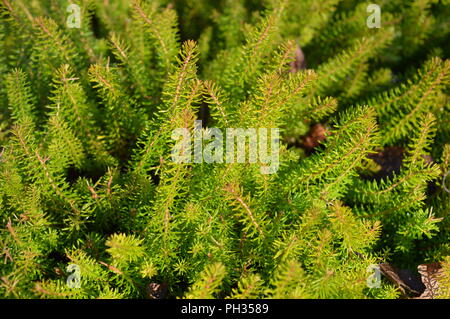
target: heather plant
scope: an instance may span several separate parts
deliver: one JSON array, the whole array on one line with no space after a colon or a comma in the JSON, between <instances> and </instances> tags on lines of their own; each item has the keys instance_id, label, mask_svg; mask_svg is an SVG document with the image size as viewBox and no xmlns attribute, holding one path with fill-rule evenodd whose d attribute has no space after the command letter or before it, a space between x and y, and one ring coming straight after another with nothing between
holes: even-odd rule
<instances>
[{"instance_id":1,"label":"heather plant","mask_svg":"<svg viewBox=\"0 0 450 319\"><path fill-rule=\"evenodd\" d=\"M0 297L6 298L405 298L404 291L384 278L376 285L368 284L373 267L383 262L415 270L419 264L439 263L442 271L437 297L449 298L450 214L450 165L450 91L449 28L450 3L446 0L379 0L374 4L359 0L219 0L118 0L114 1L74 0L0 0Z\"/></svg>"}]
</instances>

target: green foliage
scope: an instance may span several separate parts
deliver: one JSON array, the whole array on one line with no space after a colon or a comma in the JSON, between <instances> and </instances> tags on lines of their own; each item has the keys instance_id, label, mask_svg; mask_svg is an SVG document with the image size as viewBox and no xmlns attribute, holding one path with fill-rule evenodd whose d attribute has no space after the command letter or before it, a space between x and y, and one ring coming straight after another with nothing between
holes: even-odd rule
<instances>
[{"instance_id":1,"label":"green foliage","mask_svg":"<svg viewBox=\"0 0 450 319\"><path fill-rule=\"evenodd\" d=\"M190 1L126 1L69 1L80 5L81 28L68 28L65 0L46 1L0 0L0 296L4 298L175 298L399 298L401 292L385 280L378 289L366 287L369 265L386 262L413 269L423 262L443 262L441 297L448 298L450 241L450 185L442 181L450 169L450 131L448 17L449 1L403 0L381 1L381 28L367 28L367 2L342 0ZM215 163L192 161L181 163L173 160L174 130L212 137L214 130L280 128L279 168L272 174L263 174L261 162L229 163L219 154ZM71 264L78 266L81 276L79 289L67 284ZM401 153L395 159L379 160L394 149ZM314 136L313 127L323 127L322 136ZM204 150L211 141L203 141Z\"/></svg>"}]
</instances>

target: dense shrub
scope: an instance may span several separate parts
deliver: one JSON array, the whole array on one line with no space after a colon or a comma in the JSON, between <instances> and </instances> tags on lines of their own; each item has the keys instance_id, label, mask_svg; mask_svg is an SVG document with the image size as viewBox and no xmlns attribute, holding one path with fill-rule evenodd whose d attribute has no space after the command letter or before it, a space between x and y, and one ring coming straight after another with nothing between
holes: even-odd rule
<instances>
[{"instance_id":1,"label":"dense shrub","mask_svg":"<svg viewBox=\"0 0 450 319\"><path fill-rule=\"evenodd\" d=\"M440 263L449 278L449 196L443 180L450 167L449 93L449 0L380 0L381 27L368 28L368 2L356 0L228 0L78 1L56 0L0 0L0 297L11 298L397 298L403 295L395 285L383 280L380 288L367 287L368 266L385 263L415 270L420 263ZM267 174L261 161L229 164L220 153L215 164L202 161L178 162L173 160L174 134L178 128L194 136L212 133L216 127L224 133L231 128L280 130L279 166ZM75 264L81 276L79 289L66 284ZM448 296L448 277L440 283L441 296ZM193 147L208 147L208 139ZM75 26L79 7L81 27Z\"/></svg>"}]
</instances>

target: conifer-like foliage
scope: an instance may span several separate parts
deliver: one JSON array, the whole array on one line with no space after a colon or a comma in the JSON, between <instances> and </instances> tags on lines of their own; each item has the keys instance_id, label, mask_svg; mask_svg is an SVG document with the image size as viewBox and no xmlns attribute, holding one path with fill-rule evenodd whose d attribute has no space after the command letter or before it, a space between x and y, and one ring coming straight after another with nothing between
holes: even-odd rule
<instances>
[{"instance_id":1,"label":"conifer-like foliage","mask_svg":"<svg viewBox=\"0 0 450 319\"><path fill-rule=\"evenodd\" d=\"M379 288L367 287L368 267L385 261L412 270L422 263L441 262L445 276L440 285L440 297L450 296L450 192L450 137L449 0L380 0L381 27L368 28L368 2L359 0L192 0L125 0L105 1L83 0L0 0L0 297L9 298L401 298L398 287L384 280ZM219 156L214 163L173 161L174 129L212 137L212 129L280 128L279 167L271 174L264 173L259 162L230 163ZM78 288L67 284L74 263L81 274ZM324 130L313 147L305 147L318 126ZM79 27L72 27L76 15L72 3L79 7ZM195 129L197 119L202 121L201 131Z\"/></svg>"}]
</instances>

